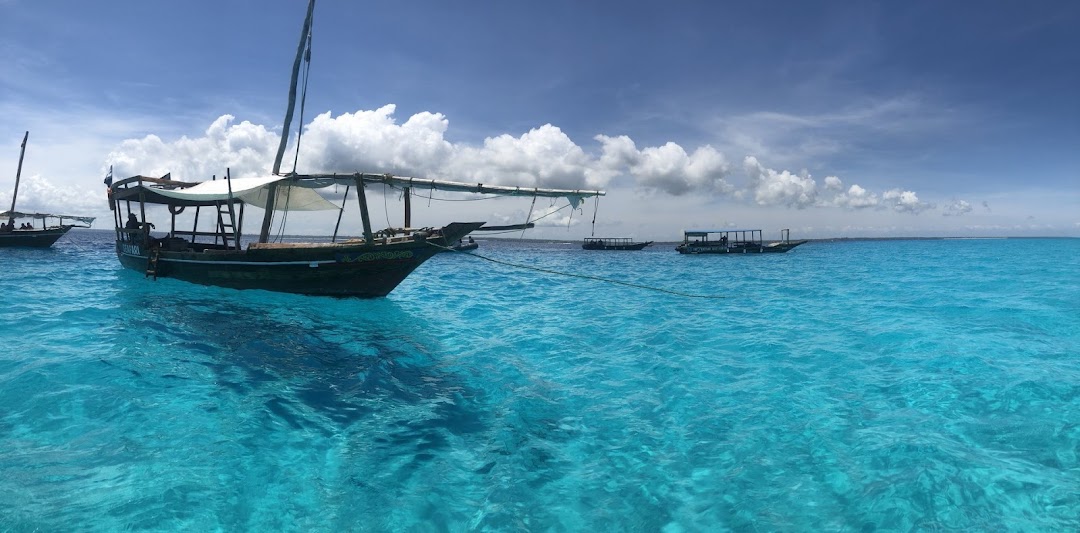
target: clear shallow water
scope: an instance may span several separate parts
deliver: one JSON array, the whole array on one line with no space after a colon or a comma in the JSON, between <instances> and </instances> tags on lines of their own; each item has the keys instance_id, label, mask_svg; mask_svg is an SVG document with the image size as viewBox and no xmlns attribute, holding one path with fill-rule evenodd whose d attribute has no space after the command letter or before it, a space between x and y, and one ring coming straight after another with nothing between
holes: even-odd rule
<instances>
[{"instance_id":1,"label":"clear shallow water","mask_svg":"<svg viewBox=\"0 0 1080 533\"><path fill-rule=\"evenodd\" d=\"M809 243L784 256L681 256L665 245L638 252L584 252L579 245L481 241L479 253L494 259L727 298L693 299L503 266L471 257L444 255L431 260L385 300L339 300L202 287L121 270L110 248L111 232L80 232L65 237L52 250L1 250L0 298L0 530L270 530L715 531L1076 530L1080 517L1080 240L978 240Z\"/></svg>"}]
</instances>

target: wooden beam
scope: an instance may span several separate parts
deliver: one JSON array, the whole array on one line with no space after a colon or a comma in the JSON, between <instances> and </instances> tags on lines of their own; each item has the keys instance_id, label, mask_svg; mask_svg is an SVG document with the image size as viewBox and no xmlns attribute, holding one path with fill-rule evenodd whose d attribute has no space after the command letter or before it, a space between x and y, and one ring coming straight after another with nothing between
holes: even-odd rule
<instances>
[{"instance_id":1,"label":"wooden beam","mask_svg":"<svg viewBox=\"0 0 1080 533\"><path fill-rule=\"evenodd\" d=\"M374 239L371 226L366 198L365 185L361 176L357 175L355 179L358 191L358 198L366 243L370 245L374 243Z\"/></svg>"}]
</instances>

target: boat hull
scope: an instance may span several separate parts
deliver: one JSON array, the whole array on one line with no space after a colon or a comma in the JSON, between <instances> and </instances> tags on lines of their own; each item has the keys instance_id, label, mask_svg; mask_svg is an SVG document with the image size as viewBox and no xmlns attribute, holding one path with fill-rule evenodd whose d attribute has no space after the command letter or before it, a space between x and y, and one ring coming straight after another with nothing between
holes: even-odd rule
<instances>
[{"instance_id":1,"label":"boat hull","mask_svg":"<svg viewBox=\"0 0 1080 533\"><path fill-rule=\"evenodd\" d=\"M744 245L734 244L728 245L718 242L696 243L685 243L675 247L680 254L737 254L784 253L798 246L807 242L807 240L799 240L797 241L778 242L761 245L754 243Z\"/></svg>"},{"instance_id":2,"label":"boat hull","mask_svg":"<svg viewBox=\"0 0 1080 533\"><path fill-rule=\"evenodd\" d=\"M116 249L119 260L124 267L144 273L149 277L166 277L193 283L239 289L257 289L298 294L343 297L374 298L386 296L419 266L483 223L449 224L440 236L424 240L408 240L385 244L293 245L266 248L250 247L246 250L170 251L162 248L148 249L139 243L117 242ZM151 253L157 253L157 265L151 268Z\"/></svg>"},{"instance_id":3,"label":"boat hull","mask_svg":"<svg viewBox=\"0 0 1080 533\"><path fill-rule=\"evenodd\" d=\"M652 244L652 240L648 242L614 245L602 245L591 242L583 244L582 247L585 250L641 250Z\"/></svg>"},{"instance_id":4,"label":"boat hull","mask_svg":"<svg viewBox=\"0 0 1080 533\"><path fill-rule=\"evenodd\" d=\"M0 247L25 247L46 248L51 247L54 243L68 232L73 226L64 225L62 226L38 230L14 230L6 232L0 232Z\"/></svg>"}]
</instances>

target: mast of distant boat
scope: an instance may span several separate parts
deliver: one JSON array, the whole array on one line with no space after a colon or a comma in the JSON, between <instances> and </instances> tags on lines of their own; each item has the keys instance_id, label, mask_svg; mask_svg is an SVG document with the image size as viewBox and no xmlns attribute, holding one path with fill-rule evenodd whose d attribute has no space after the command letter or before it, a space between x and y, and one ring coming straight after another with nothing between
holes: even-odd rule
<instances>
[{"instance_id":1,"label":"mast of distant boat","mask_svg":"<svg viewBox=\"0 0 1080 533\"><path fill-rule=\"evenodd\" d=\"M311 25L315 0L310 0L304 24L302 28L301 37L292 71L288 103L281 138L272 171L273 175L279 175L281 162L291 130L291 123L295 107L298 80L301 64L309 50ZM268 197L259 238L260 243L268 242L270 228L273 216L277 191L277 182L268 186ZM307 56L310 61L310 55Z\"/></svg>"},{"instance_id":2,"label":"mast of distant boat","mask_svg":"<svg viewBox=\"0 0 1080 533\"><path fill-rule=\"evenodd\" d=\"M21 175L21 171L29 132L27 131L22 142L15 183L15 187L12 196L12 201L8 223L8 227L13 228L15 217L15 210L17 194Z\"/></svg>"}]
</instances>

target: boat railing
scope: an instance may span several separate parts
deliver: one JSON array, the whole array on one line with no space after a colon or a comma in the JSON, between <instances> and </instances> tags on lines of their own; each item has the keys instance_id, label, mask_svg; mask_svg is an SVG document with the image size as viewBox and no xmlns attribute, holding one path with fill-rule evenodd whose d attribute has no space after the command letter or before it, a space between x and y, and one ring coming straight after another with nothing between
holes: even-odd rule
<instances>
[{"instance_id":1,"label":"boat railing","mask_svg":"<svg viewBox=\"0 0 1080 533\"><path fill-rule=\"evenodd\" d=\"M684 244L692 246L724 246L732 248L763 245L762 230L728 230L726 231L688 231L684 232ZM710 236L716 236L711 239Z\"/></svg>"},{"instance_id":2,"label":"boat railing","mask_svg":"<svg viewBox=\"0 0 1080 533\"><path fill-rule=\"evenodd\" d=\"M584 242L588 244L590 243L594 244L611 246L630 245L634 244L633 238L605 237L598 238L594 237L585 237Z\"/></svg>"}]
</instances>

